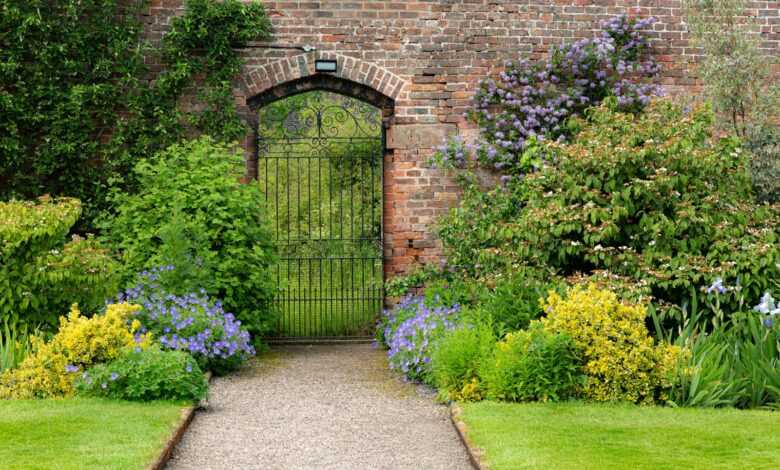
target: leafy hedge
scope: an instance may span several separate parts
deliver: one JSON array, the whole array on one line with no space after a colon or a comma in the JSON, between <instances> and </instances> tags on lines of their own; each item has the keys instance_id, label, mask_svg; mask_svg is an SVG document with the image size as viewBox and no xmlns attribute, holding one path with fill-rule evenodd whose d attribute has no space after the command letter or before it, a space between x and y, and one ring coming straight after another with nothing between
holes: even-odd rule
<instances>
[{"instance_id":1,"label":"leafy hedge","mask_svg":"<svg viewBox=\"0 0 780 470\"><path fill-rule=\"evenodd\" d=\"M105 299L114 294L118 288L118 264L96 240L77 237L66 243L66 235L81 214L81 206L78 200L43 198L37 201L22 201L0 202L0 319L14 323L19 322L35 325L54 327L60 313L67 310L71 303L79 303L85 311L93 312L103 306Z\"/></svg>"},{"instance_id":2,"label":"leafy hedge","mask_svg":"<svg viewBox=\"0 0 780 470\"><path fill-rule=\"evenodd\" d=\"M161 50L155 50L142 38L143 26L138 20L146 0L5 0L0 17L0 49L3 63L0 73L0 199L32 198L45 194L76 197L84 202L86 228L105 205L106 188L123 177L138 158L146 157L186 136L186 129L207 133L227 141L242 136L244 127L235 112L230 83L243 63L233 48L252 40L269 38L270 23L261 4L238 1L187 0L185 14L175 19L162 41ZM187 110L179 106L180 98L191 90L197 76L200 105ZM145 57L163 65L163 71L151 81ZM134 188L133 181L124 180L123 188Z\"/></svg>"}]
</instances>

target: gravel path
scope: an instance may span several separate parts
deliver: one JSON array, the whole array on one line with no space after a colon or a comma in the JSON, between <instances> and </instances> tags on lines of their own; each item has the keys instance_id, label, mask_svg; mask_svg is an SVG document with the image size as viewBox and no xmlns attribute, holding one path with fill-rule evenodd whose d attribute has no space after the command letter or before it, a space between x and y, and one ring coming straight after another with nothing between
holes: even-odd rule
<instances>
[{"instance_id":1,"label":"gravel path","mask_svg":"<svg viewBox=\"0 0 780 470\"><path fill-rule=\"evenodd\" d=\"M467 470L471 468L466 453L450 423L447 408L435 403L430 393L412 385L401 383L387 368L384 351L375 350L368 344L347 345L283 346L256 359L238 373L211 381L208 409L198 413L168 465L169 469L427 469Z\"/></svg>"}]
</instances>

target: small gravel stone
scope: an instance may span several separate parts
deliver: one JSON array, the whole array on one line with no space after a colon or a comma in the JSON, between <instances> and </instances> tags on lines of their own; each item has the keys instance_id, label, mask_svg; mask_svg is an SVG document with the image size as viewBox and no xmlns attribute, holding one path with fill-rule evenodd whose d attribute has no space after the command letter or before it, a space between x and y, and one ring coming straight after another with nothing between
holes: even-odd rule
<instances>
[{"instance_id":1,"label":"small gravel stone","mask_svg":"<svg viewBox=\"0 0 780 470\"><path fill-rule=\"evenodd\" d=\"M432 393L422 387L402 383L387 367L384 351L374 349L368 344L283 346L252 361L238 373L212 380L207 410L199 411L168 465L169 469L425 469L467 470L471 468L467 455L450 422L447 408L434 402Z\"/></svg>"}]
</instances>

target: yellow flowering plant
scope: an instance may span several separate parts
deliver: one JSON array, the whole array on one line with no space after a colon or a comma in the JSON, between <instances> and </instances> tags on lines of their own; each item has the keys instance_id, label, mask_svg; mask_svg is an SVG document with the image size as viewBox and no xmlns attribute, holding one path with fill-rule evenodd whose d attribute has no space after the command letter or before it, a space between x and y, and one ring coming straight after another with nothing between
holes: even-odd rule
<instances>
[{"instance_id":1,"label":"yellow flowering plant","mask_svg":"<svg viewBox=\"0 0 780 470\"><path fill-rule=\"evenodd\" d=\"M44 398L68 396L74 392L73 384L78 373L95 364L110 361L119 357L123 351L133 347L147 348L151 340L150 335L137 333L141 325L135 320L128 329L128 320L131 314L139 309L139 306L123 303L109 305L105 313L88 318L81 314L77 305L73 305L68 317L60 317L60 327L58 333L47 343L40 342L37 350L23 361L18 368L5 371L0 377L0 399L19 398Z\"/></svg>"},{"instance_id":2,"label":"yellow flowering plant","mask_svg":"<svg viewBox=\"0 0 780 470\"><path fill-rule=\"evenodd\" d=\"M647 404L666 400L668 391L672 386L677 363L683 351L680 347L666 344L656 345L645 324L646 308L642 305L621 302L614 293L591 284L586 287L576 286L569 290L565 297L553 292L541 303L547 314L541 321L547 331L567 334L581 350L586 381L582 390L583 397L598 401L626 401Z\"/></svg>"}]
</instances>

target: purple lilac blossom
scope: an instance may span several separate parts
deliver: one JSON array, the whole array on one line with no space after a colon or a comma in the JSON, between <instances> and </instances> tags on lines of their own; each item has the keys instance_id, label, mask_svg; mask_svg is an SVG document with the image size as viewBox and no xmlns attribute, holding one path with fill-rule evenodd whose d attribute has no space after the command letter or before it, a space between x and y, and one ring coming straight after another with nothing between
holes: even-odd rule
<instances>
[{"instance_id":1,"label":"purple lilac blossom","mask_svg":"<svg viewBox=\"0 0 780 470\"><path fill-rule=\"evenodd\" d=\"M647 105L652 97L664 93L657 83L660 67L647 53L650 44L644 31L655 22L655 18L631 19L625 15L619 15L602 22L602 32L593 38L585 38L554 49L550 61L533 64L526 60L507 62L506 67L496 78L483 81L474 99L475 109L471 114L481 126L481 141L470 148L461 143L446 143L440 148L439 161L448 164L462 165L473 156L482 164L504 173L513 172L522 174L533 170L521 157L534 137L560 140L566 136L567 128L564 124L570 116L580 114L588 107L599 104L606 96L614 96L619 107L631 111Z\"/></svg>"}]
</instances>

